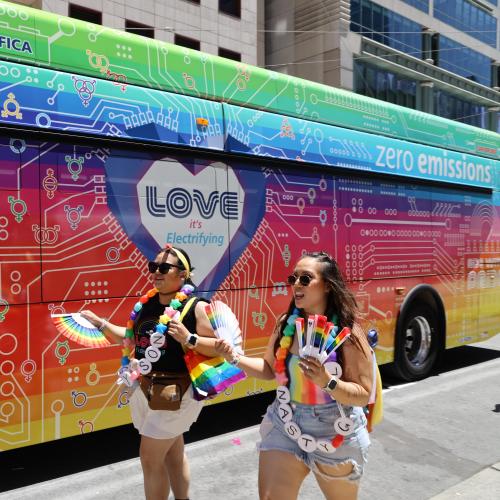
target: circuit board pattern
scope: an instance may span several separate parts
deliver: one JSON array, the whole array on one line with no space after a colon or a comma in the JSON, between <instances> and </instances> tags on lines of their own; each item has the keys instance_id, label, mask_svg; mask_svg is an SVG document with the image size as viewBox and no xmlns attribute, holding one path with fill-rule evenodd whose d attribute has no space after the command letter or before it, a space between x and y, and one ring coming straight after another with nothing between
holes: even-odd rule
<instances>
[{"instance_id":1,"label":"circuit board pattern","mask_svg":"<svg viewBox=\"0 0 500 500\"><path fill-rule=\"evenodd\" d=\"M224 104L224 115L228 138L226 144L226 150L253 155L306 162L345 168L437 181L494 189L500 189L500 162L495 160L412 143L300 119Z\"/></svg>"},{"instance_id":2,"label":"circuit board pattern","mask_svg":"<svg viewBox=\"0 0 500 500\"><path fill-rule=\"evenodd\" d=\"M256 67L243 64L144 37L22 6L0 1L0 57L29 64L43 66L91 77L109 80L122 89L131 84L269 111L313 121L346 127L423 143L498 159L500 155L498 134L374 99Z\"/></svg>"},{"instance_id":3,"label":"circuit board pattern","mask_svg":"<svg viewBox=\"0 0 500 500\"><path fill-rule=\"evenodd\" d=\"M381 339L376 353L380 363L392 360L395 323L403 297L395 291L428 284L437 290L445 305L448 347L498 334L500 274L499 162L484 157L498 158L498 135L344 92L123 33L0 2L1 56L58 68L61 72L0 61L0 120L2 124L190 147L189 153L157 153L125 150L118 141L98 147L31 141L29 132L0 142L0 449L15 448L129 422L128 394L115 385L119 346L95 350L79 347L59 335L50 322L50 313L73 312L88 308L122 325L137 297L150 287L146 263L166 241L187 249L197 268L195 278L205 296L227 301L241 322L246 353L261 355L278 316L288 305L291 290L284 284L297 259L306 251L327 250L339 261L359 303L363 328L377 328ZM411 156L418 169L429 156L447 159L446 172L458 172L457 161L465 163L463 179L431 170L432 187L411 180L422 175L410 169ZM346 132L332 123L479 154L475 157L354 131ZM271 388L271 384L248 379L218 399L240 397ZM288 116L233 106L225 101L284 113ZM210 158L196 158L197 148L213 151ZM245 163L243 155L252 155L259 162ZM240 160L224 156L224 152L240 153ZM269 158L293 161L270 165ZM319 173L310 164L329 166ZM379 175L365 178L365 170ZM486 188L465 190L464 185Z\"/></svg>"},{"instance_id":4,"label":"circuit board pattern","mask_svg":"<svg viewBox=\"0 0 500 500\"><path fill-rule=\"evenodd\" d=\"M417 144L280 115L233 106L130 85L124 90L106 80L88 79L79 76L0 61L0 105L4 105L0 117L0 122L66 132L74 132L204 148L334 166L487 188L500 187L500 161Z\"/></svg>"},{"instance_id":5,"label":"circuit board pattern","mask_svg":"<svg viewBox=\"0 0 500 500\"><path fill-rule=\"evenodd\" d=\"M291 167L256 166L241 161L192 159L192 155L162 155L143 152L35 142L4 138L1 143L0 178L0 276L0 418L0 449L11 449L129 422L128 394L115 385L119 346L96 350L81 347L60 336L50 320L50 313L73 312L88 308L118 324L123 324L138 295L150 287L146 263L170 232L193 236L189 250L195 266L204 259L210 268L204 270L205 296L219 298L229 304L241 322L246 353L261 356L279 314L286 309L291 297L286 280L298 258L306 251L327 250L338 260L356 296L363 328L376 328L381 338L376 354L381 363L392 360L395 322L403 296L395 294L400 286L409 290L424 283L436 288L447 309L447 346L460 345L498 333L499 317L497 299L500 286L500 250L499 201L497 194L473 192L465 196L461 190L371 179L324 171L320 174ZM167 199L180 181L188 193L200 192L188 215L167 214ZM213 402L268 390L273 384L247 379ZM236 212L208 202L214 190L238 193ZM212 217L222 238L209 243L196 235L207 227ZM151 225L163 207L162 224L165 228L161 236L155 236ZM145 213L148 184L161 191Z\"/></svg>"},{"instance_id":6,"label":"circuit board pattern","mask_svg":"<svg viewBox=\"0 0 500 500\"><path fill-rule=\"evenodd\" d=\"M106 80L90 78L12 63L0 61L0 121L12 126L30 126L42 129L148 141L185 145L194 148L223 149L222 104L136 86L118 86Z\"/></svg>"}]
</instances>

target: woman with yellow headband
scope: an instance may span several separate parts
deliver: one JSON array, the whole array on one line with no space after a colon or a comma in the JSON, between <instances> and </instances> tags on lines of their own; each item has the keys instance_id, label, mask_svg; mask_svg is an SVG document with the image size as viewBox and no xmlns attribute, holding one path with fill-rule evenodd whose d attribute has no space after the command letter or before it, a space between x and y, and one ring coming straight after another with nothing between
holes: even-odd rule
<instances>
[{"instance_id":1,"label":"woman with yellow headband","mask_svg":"<svg viewBox=\"0 0 500 500\"><path fill-rule=\"evenodd\" d=\"M171 488L176 500L189 499L189 468L184 449L183 435L197 418L204 404L193 398L188 371L184 359L184 351L195 347L199 353L209 356L215 356L215 338L202 301L190 297L194 289L190 277L192 269L189 257L183 250L166 245L148 265L154 288L141 297L131 314L126 328L112 324L89 311L81 311L83 316L101 330L114 343L124 342L124 365L128 365L128 355L135 350L135 363L142 374L140 385L129 397L133 423L141 435L140 456L143 471L145 494L147 500L167 499ZM161 398L165 398L170 409L154 409L157 389L161 389Z\"/></svg>"}]
</instances>

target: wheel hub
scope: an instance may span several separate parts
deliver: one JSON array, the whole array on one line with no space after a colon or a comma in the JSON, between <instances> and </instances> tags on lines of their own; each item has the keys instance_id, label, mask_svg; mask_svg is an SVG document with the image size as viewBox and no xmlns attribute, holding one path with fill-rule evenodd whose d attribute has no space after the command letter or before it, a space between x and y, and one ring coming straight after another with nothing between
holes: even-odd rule
<instances>
[{"instance_id":1,"label":"wheel hub","mask_svg":"<svg viewBox=\"0 0 500 500\"><path fill-rule=\"evenodd\" d=\"M421 366L428 359L431 348L432 331L428 321L424 316L417 316L411 320L406 331L406 335L405 350L408 361L414 366Z\"/></svg>"}]
</instances>

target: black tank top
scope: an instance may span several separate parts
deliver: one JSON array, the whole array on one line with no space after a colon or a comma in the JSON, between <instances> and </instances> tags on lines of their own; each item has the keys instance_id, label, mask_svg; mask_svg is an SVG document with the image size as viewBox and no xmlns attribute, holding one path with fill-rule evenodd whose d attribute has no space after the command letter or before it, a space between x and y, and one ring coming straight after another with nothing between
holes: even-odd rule
<instances>
[{"instance_id":1,"label":"black tank top","mask_svg":"<svg viewBox=\"0 0 500 500\"><path fill-rule=\"evenodd\" d=\"M150 346L150 336L155 330L160 315L162 315L166 306L159 303L159 295L157 294L144 305L137 318L134 325L135 345L135 355L136 359L141 359L145 357L145 349ZM188 371L184 359L184 351L180 343L166 333L166 344L160 349L161 355L160 359L152 364L152 371L165 371L183 373ZM197 303L202 299L196 298L190 307L182 322L185 327L192 333L196 333L196 325L195 308ZM180 313L189 299L187 299L179 310Z\"/></svg>"}]
</instances>

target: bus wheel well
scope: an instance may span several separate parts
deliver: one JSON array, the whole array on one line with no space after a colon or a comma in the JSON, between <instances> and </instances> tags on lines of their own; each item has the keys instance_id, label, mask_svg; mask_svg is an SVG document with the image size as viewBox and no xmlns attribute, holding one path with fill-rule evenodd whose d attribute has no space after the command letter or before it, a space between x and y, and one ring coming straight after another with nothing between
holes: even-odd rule
<instances>
[{"instance_id":1,"label":"bus wheel well","mask_svg":"<svg viewBox=\"0 0 500 500\"><path fill-rule=\"evenodd\" d=\"M394 347L394 362L391 367L391 371L399 378L409 381L416 380L427 377L440 361L445 348L446 330L446 324L444 306L440 297L436 290L427 285L420 285L411 291L406 297L399 314L396 327Z\"/></svg>"}]
</instances>

